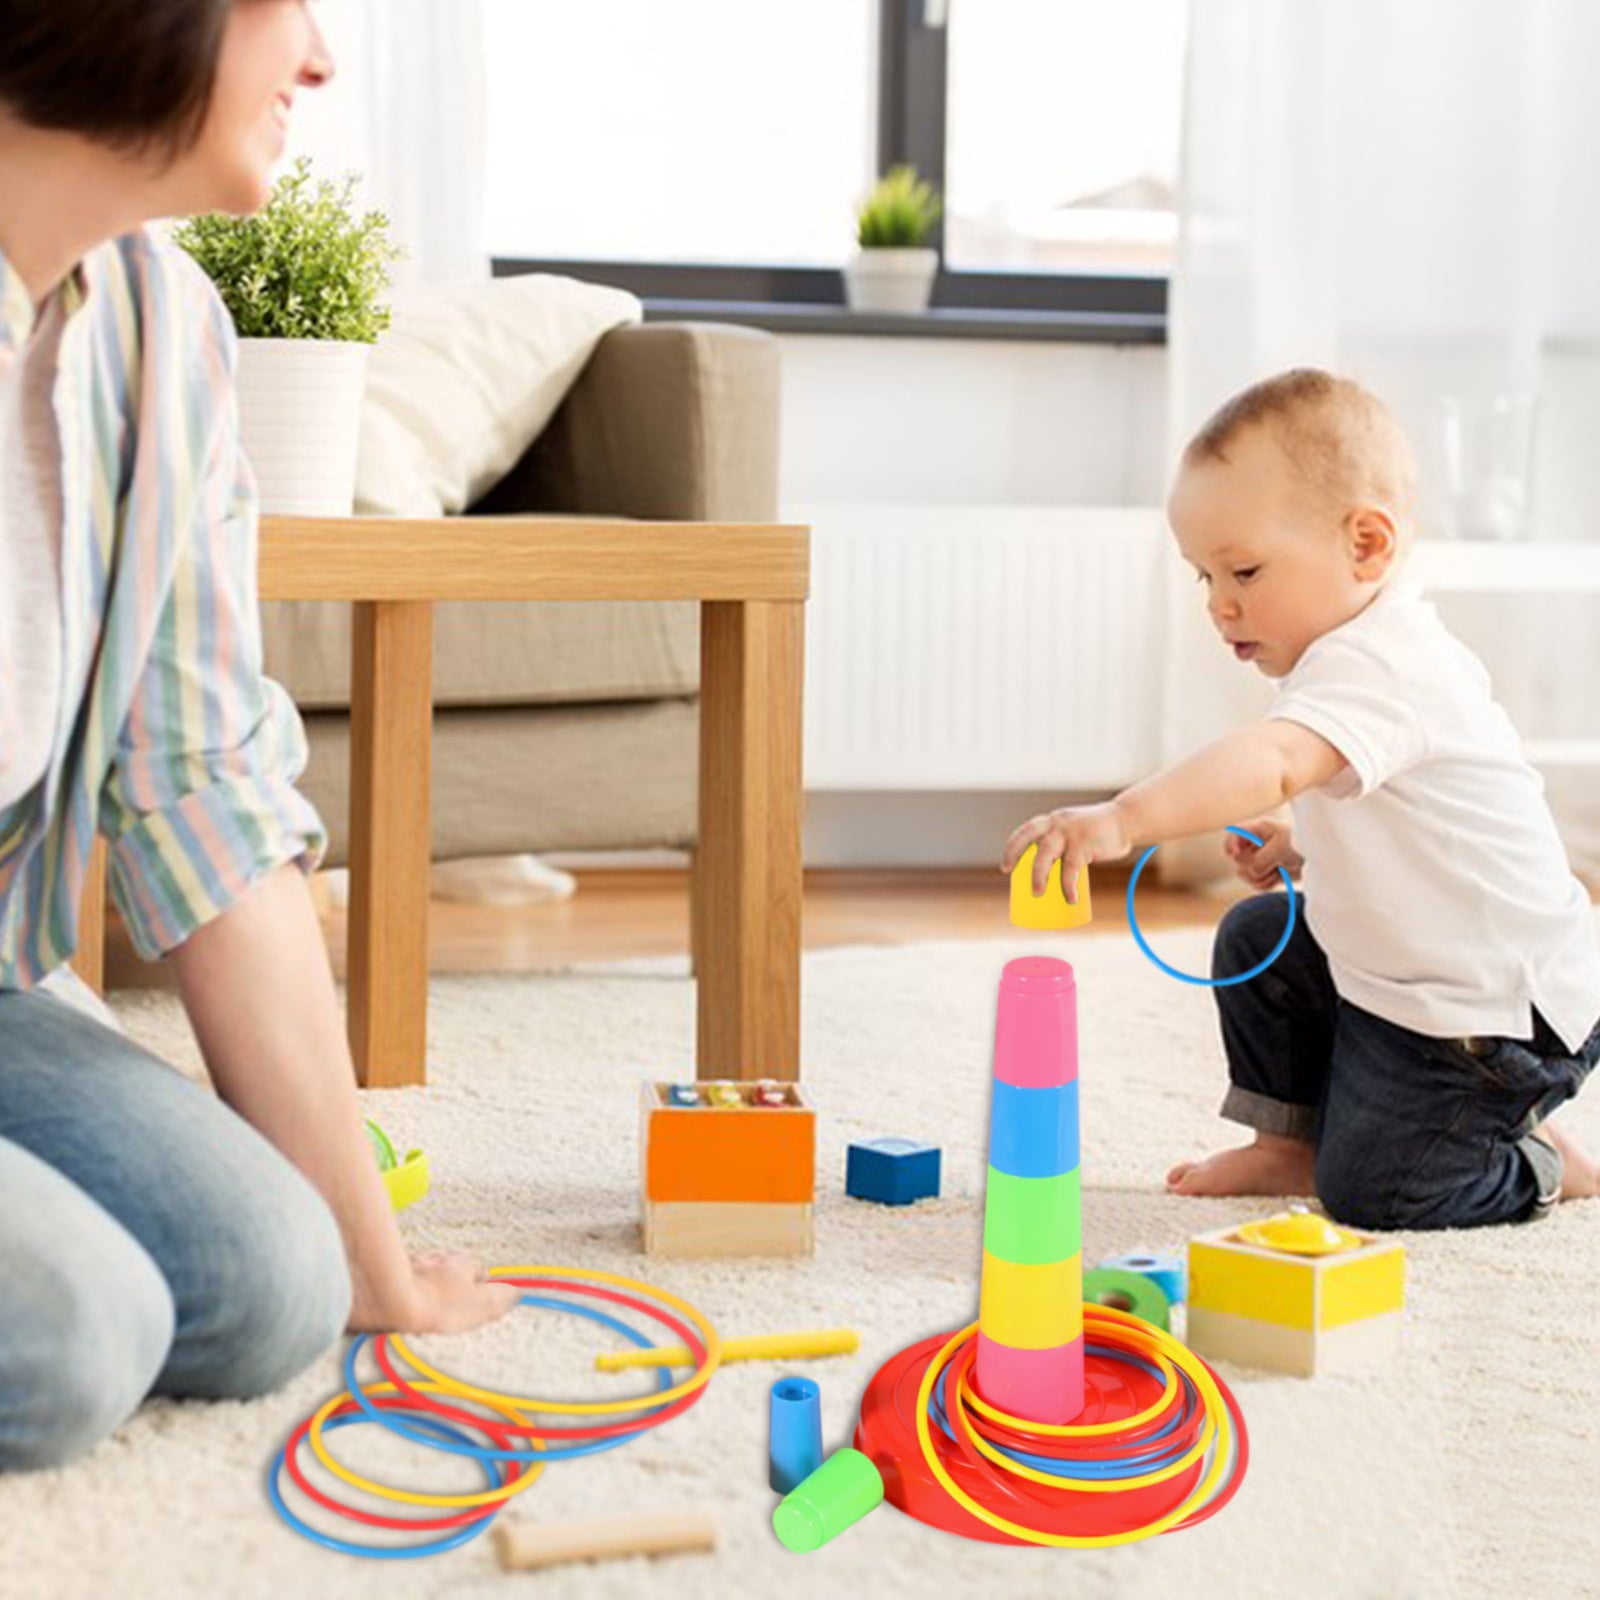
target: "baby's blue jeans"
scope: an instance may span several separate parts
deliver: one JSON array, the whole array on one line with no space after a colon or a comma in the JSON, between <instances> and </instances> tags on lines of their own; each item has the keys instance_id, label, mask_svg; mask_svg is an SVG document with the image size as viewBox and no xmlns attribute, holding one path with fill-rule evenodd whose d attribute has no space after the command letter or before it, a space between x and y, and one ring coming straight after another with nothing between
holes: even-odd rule
<instances>
[{"instance_id":1,"label":"baby's blue jeans","mask_svg":"<svg viewBox=\"0 0 1600 1600\"><path fill-rule=\"evenodd\" d=\"M341 1238L328 1205L290 1162L217 1098L125 1038L52 994L0 990L0 1470L50 1468L84 1452L126 1420L149 1394L245 1399L272 1391L332 1347L348 1320L351 1289Z\"/></svg>"},{"instance_id":2,"label":"baby's blue jeans","mask_svg":"<svg viewBox=\"0 0 1600 1600\"><path fill-rule=\"evenodd\" d=\"M1231 1081L1221 1114L1260 1131L1315 1142L1317 1195L1332 1217L1354 1226L1376 1229L1447 1228L1520 1220L1551 1204L1559 1189L1562 1162L1552 1146L1532 1134L1537 1124L1577 1092L1600 1056L1600 1020L1577 1055L1571 1054L1536 1011L1532 1038L1424 1036L1371 1014L1337 995L1324 954L1307 928L1302 899L1289 945L1268 970L1247 982L1215 990ZM1270 893L1236 903L1224 916L1214 944L1213 977L1246 971L1264 959L1282 935L1287 910L1284 894Z\"/></svg>"}]
</instances>

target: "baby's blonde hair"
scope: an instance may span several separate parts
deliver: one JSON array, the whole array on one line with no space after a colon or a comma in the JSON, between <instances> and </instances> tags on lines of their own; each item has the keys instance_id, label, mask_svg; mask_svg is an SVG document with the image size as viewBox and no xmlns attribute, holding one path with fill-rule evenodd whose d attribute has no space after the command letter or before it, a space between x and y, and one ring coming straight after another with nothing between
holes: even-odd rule
<instances>
[{"instance_id":1,"label":"baby's blonde hair","mask_svg":"<svg viewBox=\"0 0 1600 1600\"><path fill-rule=\"evenodd\" d=\"M1341 512L1361 504L1375 504L1388 511L1403 539L1410 534L1415 498L1415 464L1409 441L1388 408L1361 384L1316 368L1301 367L1261 380L1227 400L1200 428L1185 450L1185 462L1228 461L1230 449L1244 432L1257 427L1268 427L1296 473L1312 490Z\"/></svg>"}]
</instances>

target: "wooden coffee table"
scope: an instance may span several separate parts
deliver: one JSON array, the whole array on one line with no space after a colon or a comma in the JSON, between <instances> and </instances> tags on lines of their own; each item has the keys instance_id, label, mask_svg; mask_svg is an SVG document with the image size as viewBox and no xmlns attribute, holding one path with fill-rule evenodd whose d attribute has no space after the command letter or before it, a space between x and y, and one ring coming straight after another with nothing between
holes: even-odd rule
<instances>
[{"instance_id":1,"label":"wooden coffee table","mask_svg":"<svg viewBox=\"0 0 1600 1600\"><path fill-rule=\"evenodd\" d=\"M347 967L348 1021L358 1080L369 1087L422 1084L425 1076L429 880L433 606L439 600L695 600L701 607L699 824L692 883L691 942L698 983L696 1072L702 1077L797 1079L799 1075L803 618L809 582L809 530L799 526L551 519L512 516L425 519L265 517L260 530L261 598L343 600L354 606L351 736L350 890ZM80 970L97 972L104 888L98 875L85 901ZM671 1075L670 1048L665 1042L661 1073Z\"/></svg>"}]
</instances>

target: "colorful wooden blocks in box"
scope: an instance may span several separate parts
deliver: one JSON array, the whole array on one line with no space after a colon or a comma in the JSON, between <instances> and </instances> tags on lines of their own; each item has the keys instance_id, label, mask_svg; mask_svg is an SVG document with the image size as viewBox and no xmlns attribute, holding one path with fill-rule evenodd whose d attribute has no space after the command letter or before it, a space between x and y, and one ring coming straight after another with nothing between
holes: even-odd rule
<instances>
[{"instance_id":1,"label":"colorful wooden blocks in box","mask_svg":"<svg viewBox=\"0 0 1600 1600\"><path fill-rule=\"evenodd\" d=\"M686 1084L645 1083L641 1099L641 1197L645 1251L653 1255L681 1258L811 1254L814 1248L815 1113L797 1084L708 1082L695 1085L693 1103Z\"/></svg>"},{"instance_id":2,"label":"colorful wooden blocks in box","mask_svg":"<svg viewBox=\"0 0 1600 1600\"><path fill-rule=\"evenodd\" d=\"M1189 1245L1187 1344L1200 1356L1304 1376L1369 1367L1390 1358L1399 1347L1404 1307L1405 1254L1402 1243L1340 1227L1323 1218L1302 1210L1196 1237Z\"/></svg>"},{"instance_id":3,"label":"colorful wooden blocks in box","mask_svg":"<svg viewBox=\"0 0 1600 1600\"><path fill-rule=\"evenodd\" d=\"M903 1138L880 1138L851 1144L847 1150L846 1191L852 1197L893 1205L909 1204L919 1199L938 1196L940 1188L940 1149Z\"/></svg>"}]
</instances>

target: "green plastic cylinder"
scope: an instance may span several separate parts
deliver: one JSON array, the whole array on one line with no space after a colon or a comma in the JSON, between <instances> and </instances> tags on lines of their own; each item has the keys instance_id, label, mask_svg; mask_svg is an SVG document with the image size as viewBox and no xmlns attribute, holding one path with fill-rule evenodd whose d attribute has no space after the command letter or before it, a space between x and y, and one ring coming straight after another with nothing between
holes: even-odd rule
<instances>
[{"instance_id":1,"label":"green plastic cylinder","mask_svg":"<svg viewBox=\"0 0 1600 1600\"><path fill-rule=\"evenodd\" d=\"M848 1447L838 1450L783 1499L773 1512L773 1528L781 1543L791 1551L802 1553L820 1548L877 1507L884 1498L883 1479L872 1461L860 1451Z\"/></svg>"}]
</instances>

